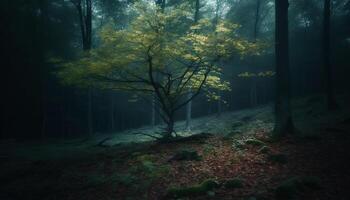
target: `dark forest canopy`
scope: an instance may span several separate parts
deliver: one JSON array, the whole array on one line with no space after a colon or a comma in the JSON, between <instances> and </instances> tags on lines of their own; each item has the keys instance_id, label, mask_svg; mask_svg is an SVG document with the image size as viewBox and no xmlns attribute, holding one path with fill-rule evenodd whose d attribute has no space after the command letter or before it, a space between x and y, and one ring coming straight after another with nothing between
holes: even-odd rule
<instances>
[{"instance_id":1,"label":"dark forest canopy","mask_svg":"<svg viewBox=\"0 0 350 200\"><path fill-rule=\"evenodd\" d=\"M148 125L162 123L162 114L157 113L157 101L152 107L152 94L142 99L138 93L122 90L114 90L105 86L93 88L76 87L74 84L62 85L61 77L57 76L60 66L51 61L56 59L67 62L77 61L85 50L96 52L106 46L107 34L117 34L130 31L132 26L141 14L134 8L141 4L158 5L164 16L183 10L180 24L171 24L171 34L186 34L196 22L195 17L203 24L206 20L214 26L220 26L220 23L232 24L236 26L232 40L239 41L236 45L242 45L245 50L250 45L255 44L259 46L258 53L245 53L237 46L235 51L226 52L225 59L216 60L215 65L220 68L220 74L214 75L224 83L221 88L229 83L230 87L221 91L214 88L202 90L193 100L190 111L183 108L172 117L174 121L186 119L186 112L191 112L194 118L224 111L237 110L273 102L275 98L275 24L275 2L268 0L219 0L183 1L179 0L159 1L140 1L94 0L90 1L70 0L35 0L31 1L5 0L1 2L2 44L2 83L3 88L1 138L74 137L101 132L113 132ZM289 0L289 28L291 93L293 97L322 93L326 87L325 74L323 44L324 40L325 2L313 0L307 1ZM333 74L332 83L336 93L347 91L348 57L350 45L350 31L349 27L350 3L345 0L330 1L330 45L329 60ZM204 34L203 30L193 31L200 36ZM207 36L215 31L209 27ZM218 85L213 78L211 84ZM89 10L89 2L91 2L91 14ZM91 17L91 29L89 22Z\"/></svg>"}]
</instances>

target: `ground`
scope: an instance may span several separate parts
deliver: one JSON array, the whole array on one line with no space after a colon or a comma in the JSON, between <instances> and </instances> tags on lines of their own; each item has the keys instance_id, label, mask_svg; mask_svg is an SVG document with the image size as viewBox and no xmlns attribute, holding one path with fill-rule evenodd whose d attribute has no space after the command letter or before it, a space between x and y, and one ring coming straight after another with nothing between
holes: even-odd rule
<instances>
[{"instance_id":1,"label":"ground","mask_svg":"<svg viewBox=\"0 0 350 200\"><path fill-rule=\"evenodd\" d=\"M160 145L143 135L139 141L133 133L153 133L155 129L145 128L107 136L103 135L89 140L76 140L56 142L27 142L5 141L0 144L0 199L5 200L39 199L52 200L100 199L102 200L117 199L239 199L249 200L260 199L349 199L350 195L348 188L350 177L348 161L350 157L350 152L347 148L350 144L350 116L347 97L341 96L338 100L343 109L329 113L323 109L324 104L320 95L293 100L293 106L295 123L297 128L296 135L277 140L271 139L269 135L273 126L272 105L267 105L254 109L225 113L221 116L211 116L195 120L191 131L184 131L182 122L176 124L180 134L190 136L186 141ZM192 134L199 134L196 138Z\"/></svg>"}]
</instances>

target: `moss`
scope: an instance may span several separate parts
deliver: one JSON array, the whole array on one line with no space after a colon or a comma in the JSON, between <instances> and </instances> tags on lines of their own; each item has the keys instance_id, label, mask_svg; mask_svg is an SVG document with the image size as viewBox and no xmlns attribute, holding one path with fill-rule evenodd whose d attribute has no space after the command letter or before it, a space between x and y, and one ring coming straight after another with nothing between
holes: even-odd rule
<instances>
[{"instance_id":1,"label":"moss","mask_svg":"<svg viewBox=\"0 0 350 200\"><path fill-rule=\"evenodd\" d=\"M284 154L271 154L273 155L269 155L269 159L272 163L273 162L281 164L286 164L288 161L287 156Z\"/></svg>"},{"instance_id":2,"label":"moss","mask_svg":"<svg viewBox=\"0 0 350 200\"><path fill-rule=\"evenodd\" d=\"M283 199L287 200L292 199L296 199L298 198L298 194L302 192L307 192L311 190L317 190L321 188L321 182L319 178L310 176L308 177L294 177L287 180L283 182L277 187L275 191L275 195L277 199Z\"/></svg>"},{"instance_id":3,"label":"moss","mask_svg":"<svg viewBox=\"0 0 350 200\"><path fill-rule=\"evenodd\" d=\"M248 145L259 146L263 146L266 144L260 140L253 138L249 139L248 139L244 142Z\"/></svg>"},{"instance_id":4,"label":"moss","mask_svg":"<svg viewBox=\"0 0 350 200\"><path fill-rule=\"evenodd\" d=\"M267 146L263 146L257 151L260 153L261 153L265 154L270 152L270 148Z\"/></svg>"},{"instance_id":5,"label":"moss","mask_svg":"<svg viewBox=\"0 0 350 200\"><path fill-rule=\"evenodd\" d=\"M239 178L236 178L229 180L225 182L224 187L228 189L232 189L241 188L243 187L243 180Z\"/></svg>"},{"instance_id":6,"label":"moss","mask_svg":"<svg viewBox=\"0 0 350 200\"><path fill-rule=\"evenodd\" d=\"M203 155L209 155L213 153L214 153L215 149L212 145L210 145L206 144L205 146L204 144L203 151Z\"/></svg>"},{"instance_id":7,"label":"moss","mask_svg":"<svg viewBox=\"0 0 350 200\"><path fill-rule=\"evenodd\" d=\"M156 160L156 156L155 155L147 154L143 154L145 155L141 155L137 156L136 160L140 162L150 161L153 162Z\"/></svg>"},{"instance_id":8,"label":"moss","mask_svg":"<svg viewBox=\"0 0 350 200\"><path fill-rule=\"evenodd\" d=\"M201 183L201 184L189 187L173 188L169 189L166 196L168 198L173 198L190 197L202 195L207 194L214 189L219 187L219 184L215 181L210 179Z\"/></svg>"}]
</instances>

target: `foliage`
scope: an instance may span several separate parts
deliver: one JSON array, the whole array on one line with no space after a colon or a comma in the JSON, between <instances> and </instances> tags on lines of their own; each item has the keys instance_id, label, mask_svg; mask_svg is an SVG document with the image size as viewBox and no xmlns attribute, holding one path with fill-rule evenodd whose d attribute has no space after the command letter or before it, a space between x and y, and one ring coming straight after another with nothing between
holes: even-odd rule
<instances>
[{"instance_id":1,"label":"foliage","mask_svg":"<svg viewBox=\"0 0 350 200\"><path fill-rule=\"evenodd\" d=\"M270 71L264 71L256 73L248 72L244 72L239 74L238 77L243 78L253 78L258 77L263 78L267 78L275 76L276 72Z\"/></svg>"},{"instance_id":2,"label":"foliage","mask_svg":"<svg viewBox=\"0 0 350 200\"><path fill-rule=\"evenodd\" d=\"M82 87L93 87L116 90L131 91L138 95L146 96L156 94L156 99L160 106L162 118L168 125L168 134L174 130L172 126L174 113L203 91L207 94L208 98L219 99L218 95L212 91L220 91L229 90L229 83L221 79L221 68L217 64L221 60L235 54L242 56L253 54L258 54L259 44L251 43L237 36L236 32L239 26L222 20L214 25L210 19L203 19L196 23L182 23L192 18L192 14L186 4L163 12L156 5L145 3L136 3L133 9L138 15L125 30L115 30L112 24L105 26L100 33L101 46L83 55L77 60L64 63L58 73L64 84ZM188 93L192 94L189 99Z\"/></svg>"}]
</instances>

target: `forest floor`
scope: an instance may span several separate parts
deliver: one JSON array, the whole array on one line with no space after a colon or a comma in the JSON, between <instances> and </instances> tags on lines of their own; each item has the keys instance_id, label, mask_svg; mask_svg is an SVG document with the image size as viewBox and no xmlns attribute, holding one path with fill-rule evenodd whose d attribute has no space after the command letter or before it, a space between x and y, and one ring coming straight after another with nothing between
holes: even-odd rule
<instances>
[{"instance_id":1,"label":"forest floor","mask_svg":"<svg viewBox=\"0 0 350 200\"><path fill-rule=\"evenodd\" d=\"M287 137L277 141L269 137L273 124L272 106L264 106L254 109L222 114L221 116L212 116L194 120L191 132L184 131L182 123L177 124L180 135L192 135L185 141L166 144L155 143L149 139L135 140L127 139L140 131L153 132L150 128L129 131L109 138L99 145L98 144L104 136L91 140L76 140L61 142L41 143L37 142L21 143L10 141L0 143L0 200L72 200L82 199L100 200L123 199L127 200L158 199L226 199L248 200L319 199L350 199L350 169L350 164L346 161L350 160L350 119L349 98L344 96L338 99L342 109L330 113L323 109L324 104L319 96L295 99L293 105L295 123L297 128L296 135Z\"/></svg>"}]
</instances>

